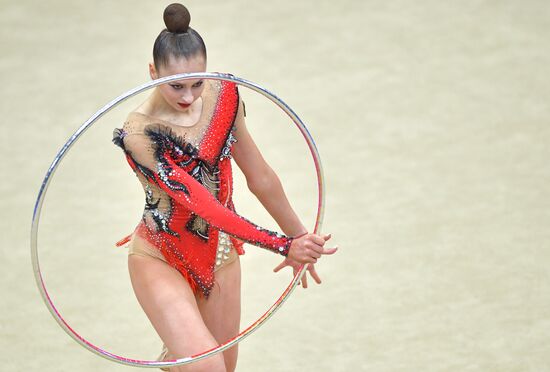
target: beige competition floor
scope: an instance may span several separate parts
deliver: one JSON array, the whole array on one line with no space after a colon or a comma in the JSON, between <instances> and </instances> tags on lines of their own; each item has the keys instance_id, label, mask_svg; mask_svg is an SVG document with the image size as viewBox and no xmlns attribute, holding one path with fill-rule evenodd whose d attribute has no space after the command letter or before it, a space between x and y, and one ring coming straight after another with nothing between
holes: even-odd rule
<instances>
[{"instance_id":1,"label":"beige competition floor","mask_svg":"<svg viewBox=\"0 0 550 372\"><path fill-rule=\"evenodd\" d=\"M317 264L324 284L297 290L273 319L241 344L238 371L550 371L550 51L550 6L547 1L299 1L257 2L239 1L189 1L193 26L202 33L209 49L209 71L227 71L264 85L286 100L306 122L322 155L327 188L324 230L342 250ZM30 257L30 228L34 204L44 175L63 143L94 112L116 96L148 80L147 69L153 41L162 27L161 12L170 1L49 1L0 1L1 145L1 233L0 371L123 371L136 369L107 361L82 348L63 332L46 309L35 284ZM131 292L124 251L113 244L137 224L143 207L143 193L119 150L110 142L113 129L121 125L126 113L145 98L144 94L112 111L84 134L56 172L43 206L38 249L52 298L72 326L97 345L130 358L155 359L161 345ZM247 123L266 158L277 171L296 210L311 228L315 209L315 183L312 162L296 128L268 102L243 88L248 113ZM251 245L243 258L243 328L261 314L290 280L290 272L272 273L280 259ZM237 210L253 221L271 228L277 228L249 193L237 171Z\"/></svg>"}]
</instances>

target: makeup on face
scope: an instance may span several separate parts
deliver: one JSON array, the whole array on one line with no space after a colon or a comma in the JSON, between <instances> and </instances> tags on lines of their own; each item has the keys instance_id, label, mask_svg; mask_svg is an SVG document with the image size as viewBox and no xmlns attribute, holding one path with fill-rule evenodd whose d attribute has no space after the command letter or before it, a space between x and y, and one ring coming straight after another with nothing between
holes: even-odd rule
<instances>
[{"instance_id":1,"label":"makeup on face","mask_svg":"<svg viewBox=\"0 0 550 372\"><path fill-rule=\"evenodd\" d=\"M177 111L187 111L192 104L201 96L204 86L204 79L189 80L175 81L159 86L160 93L168 104ZM165 65L159 68L158 77L164 77L181 73L204 72L206 69L206 63L202 57L198 56L190 59L172 59Z\"/></svg>"}]
</instances>

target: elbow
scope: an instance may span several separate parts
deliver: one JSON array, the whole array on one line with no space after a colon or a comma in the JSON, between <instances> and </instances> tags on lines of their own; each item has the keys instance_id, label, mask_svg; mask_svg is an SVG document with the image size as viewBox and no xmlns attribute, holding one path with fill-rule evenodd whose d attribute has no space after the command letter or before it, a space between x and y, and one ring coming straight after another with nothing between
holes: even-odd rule
<instances>
[{"instance_id":1,"label":"elbow","mask_svg":"<svg viewBox=\"0 0 550 372\"><path fill-rule=\"evenodd\" d=\"M274 183L273 175L269 172L265 172L264 174L256 175L252 178L247 179L247 187L256 197L260 197L269 193L269 191Z\"/></svg>"},{"instance_id":2,"label":"elbow","mask_svg":"<svg viewBox=\"0 0 550 372\"><path fill-rule=\"evenodd\" d=\"M251 192L256 196L260 195L264 193L267 186L268 182L265 177L256 177L253 179L247 179L247 186L250 191Z\"/></svg>"}]
</instances>

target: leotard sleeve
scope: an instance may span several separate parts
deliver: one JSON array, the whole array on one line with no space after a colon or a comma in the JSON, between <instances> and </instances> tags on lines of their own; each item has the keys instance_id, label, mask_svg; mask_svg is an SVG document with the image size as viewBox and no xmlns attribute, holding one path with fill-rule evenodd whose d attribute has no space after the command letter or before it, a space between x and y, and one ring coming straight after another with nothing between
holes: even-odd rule
<instances>
[{"instance_id":1,"label":"leotard sleeve","mask_svg":"<svg viewBox=\"0 0 550 372\"><path fill-rule=\"evenodd\" d=\"M124 150L128 162L134 171L142 175L149 181L157 185L174 200L204 219L214 227L246 242L269 250L287 257L293 238L263 228L255 224L222 205L206 188L177 163L185 165L186 160L185 156L178 156L178 163L174 160L172 154L180 155L187 149L168 148L144 133L126 135L123 129L115 129L114 142ZM187 161L193 161L191 155ZM222 161L230 161L226 159Z\"/></svg>"}]
</instances>

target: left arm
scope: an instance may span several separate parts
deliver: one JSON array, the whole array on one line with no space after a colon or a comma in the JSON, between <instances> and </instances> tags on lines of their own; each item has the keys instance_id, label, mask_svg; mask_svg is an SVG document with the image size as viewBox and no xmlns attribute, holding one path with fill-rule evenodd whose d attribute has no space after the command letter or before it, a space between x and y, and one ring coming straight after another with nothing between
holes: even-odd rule
<instances>
[{"instance_id":1,"label":"left arm","mask_svg":"<svg viewBox=\"0 0 550 372\"><path fill-rule=\"evenodd\" d=\"M239 100L239 113L237 114L235 135L237 142L233 144L232 151L232 155L235 161L245 176L248 188L257 198L275 220L285 234L291 236L295 236L307 233L307 229L303 225L291 206L286 196L281 183L277 175L264 159L249 133L245 125L243 110L243 103Z\"/></svg>"},{"instance_id":2,"label":"left arm","mask_svg":"<svg viewBox=\"0 0 550 372\"><path fill-rule=\"evenodd\" d=\"M235 161L245 175L248 187L278 224L285 234L292 236L307 234L307 230L302 223L292 208L285 194L281 183L277 175L264 159L249 133L246 127L244 119L244 109L242 101L239 101L239 110L235 124L236 128L235 135L237 141L232 148L232 154ZM301 265L288 257L273 270L276 272L287 266L292 267L295 276ZM320 285L321 280L315 270L314 264L308 264L307 269L314 280ZM302 286L307 289L307 277L305 274L302 278ZM333 248L324 254L333 254L337 248ZM330 239L330 235L323 237L325 241Z\"/></svg>"}]
</instances>

